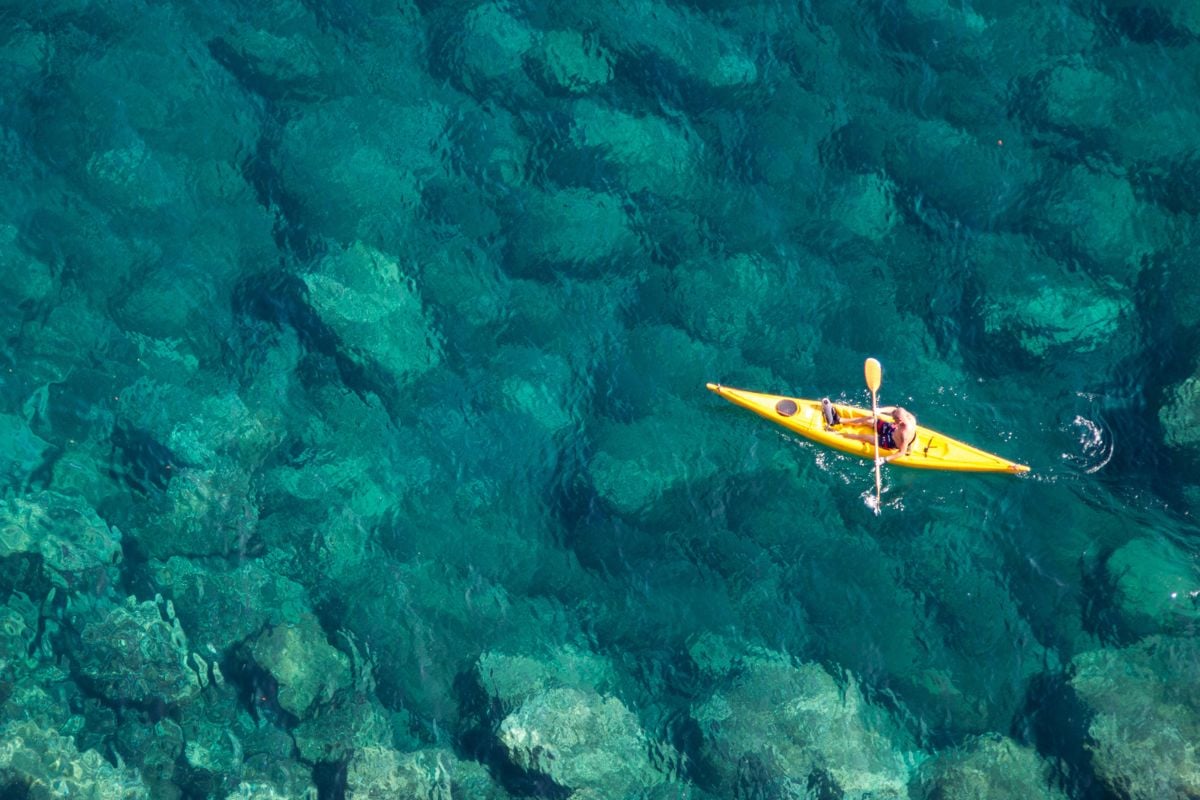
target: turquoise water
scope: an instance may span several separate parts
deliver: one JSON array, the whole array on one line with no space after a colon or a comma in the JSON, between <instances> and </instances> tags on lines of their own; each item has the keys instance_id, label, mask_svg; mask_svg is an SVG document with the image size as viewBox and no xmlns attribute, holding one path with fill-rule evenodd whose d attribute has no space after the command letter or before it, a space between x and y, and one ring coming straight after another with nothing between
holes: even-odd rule
<instances>
[{"instance_id":1,"label":"turquoise water","mask_svg":"<svg viewBox=\"0 0 1200 800\"><path fill-rule=\"evenodd\" d=\"M1176 3L818 2L409 3L368 1L213 3L0 2L0 476L0 797L244 798L1183 798L1200 796L1197 548L1200 280L1196 277L1200 12ZM704 390L707 382L867 405L863 360L883 362L882 403L907 405L925 425L1031 466L1028 476L943 474L886 466L877 516L872 465L798 438Z\"/></svg>"}]
</instances>

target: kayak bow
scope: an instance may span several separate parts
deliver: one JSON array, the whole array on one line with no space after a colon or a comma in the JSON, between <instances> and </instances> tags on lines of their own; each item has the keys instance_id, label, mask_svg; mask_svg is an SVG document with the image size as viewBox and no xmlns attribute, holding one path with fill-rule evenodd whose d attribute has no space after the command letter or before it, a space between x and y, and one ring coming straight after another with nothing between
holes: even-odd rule
<instances>
[{"instance_id":1,"label":"kayak bow","mask_svg":"<svg viewBox=\"0 0 1200 800\"><path fill-rule=\"evenodd\" d=\"M843 437L842 431L871 434L871 425L867 423L851 426L841 425L827 431L820 401L760 393L708 383L707 388L730 402L748 409L794 432L819 443L870 460L874 457L871 443ZM897 457L890 463L914 468L955 471L1025 473L1031 468L978 449L919 424L916 437L909 455ZM839 418L870 417L870 410L838 403L833 403Z\"/></svg>"}]
</instances>

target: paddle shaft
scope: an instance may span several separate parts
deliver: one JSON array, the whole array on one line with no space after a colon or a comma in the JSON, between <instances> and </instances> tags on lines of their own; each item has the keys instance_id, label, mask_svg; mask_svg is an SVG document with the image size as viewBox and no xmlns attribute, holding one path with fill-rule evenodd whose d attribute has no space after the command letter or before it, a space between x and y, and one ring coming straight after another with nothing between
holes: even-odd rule
<instances>
[{"instance_id":1,"label":"paddle shaft","mask_svg":"<svg viewBox=\"0 0 1200 800\"><path fill-rule=\"evenodd\" d=\"M875 473L877 500L877 508L881 497L881 470L879 458L879 441L877 412L877 396L875 391L872 391L872 421L874 444Z\"/></svg>"},{"instance_id":2,"label":"paddle shaft","mask_svg":"<svg viewBox=\"0 0 1200 800\"><path fill-rule=\"evenodd\" d=\"M868 358L864 365L864 372L867 386L871 393L872 403L872 422L874 450L876 492L876 514L880 512L881 494L881 474L879 454L878 412L877 393L881 384L882 370L880 363L875 358Z\"/></svg>"}]
</instances>

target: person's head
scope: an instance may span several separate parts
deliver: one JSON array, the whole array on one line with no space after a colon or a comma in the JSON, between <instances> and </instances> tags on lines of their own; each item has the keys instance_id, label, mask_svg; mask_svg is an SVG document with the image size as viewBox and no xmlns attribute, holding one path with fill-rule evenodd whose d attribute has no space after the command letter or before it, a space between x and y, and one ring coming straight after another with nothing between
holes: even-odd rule
<instances>
[{"instance_id":1,"label":"person's head","mask_svg":"<svg viewBox=\"0 0 1200 800\"><path fill-rule=\"evenodd\" d=\"M903 407L896 406L893 411L892 415L894 420L899 424L907 428L915 430L917 422L915 416Z\"/></svg>"}]
</instances>

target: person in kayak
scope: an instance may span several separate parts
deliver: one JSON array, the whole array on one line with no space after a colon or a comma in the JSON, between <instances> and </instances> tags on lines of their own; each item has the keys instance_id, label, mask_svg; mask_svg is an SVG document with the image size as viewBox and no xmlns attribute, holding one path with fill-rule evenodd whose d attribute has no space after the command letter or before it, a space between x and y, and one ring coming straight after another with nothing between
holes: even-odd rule
<instances>
[{"instance_id":1,"label":"person in kayak","mask_svg":"<svg viewBox=\"0 0 1200 800\"><path fill-rule=\"evenodd\" d=\"M917 424L915 416L901 406L878 408L879 413L891 415L893 421L889 422L868 416L838 420L841 425L863 424L874 421L878 435L878 444L881 449L895 450L896 452L881 459L882 462L889 462L902 455L907 455L916 438ZM875 441L873 435L847 432L841 432L843 437L871 443Z\"/></svg>"}]
</instances>

